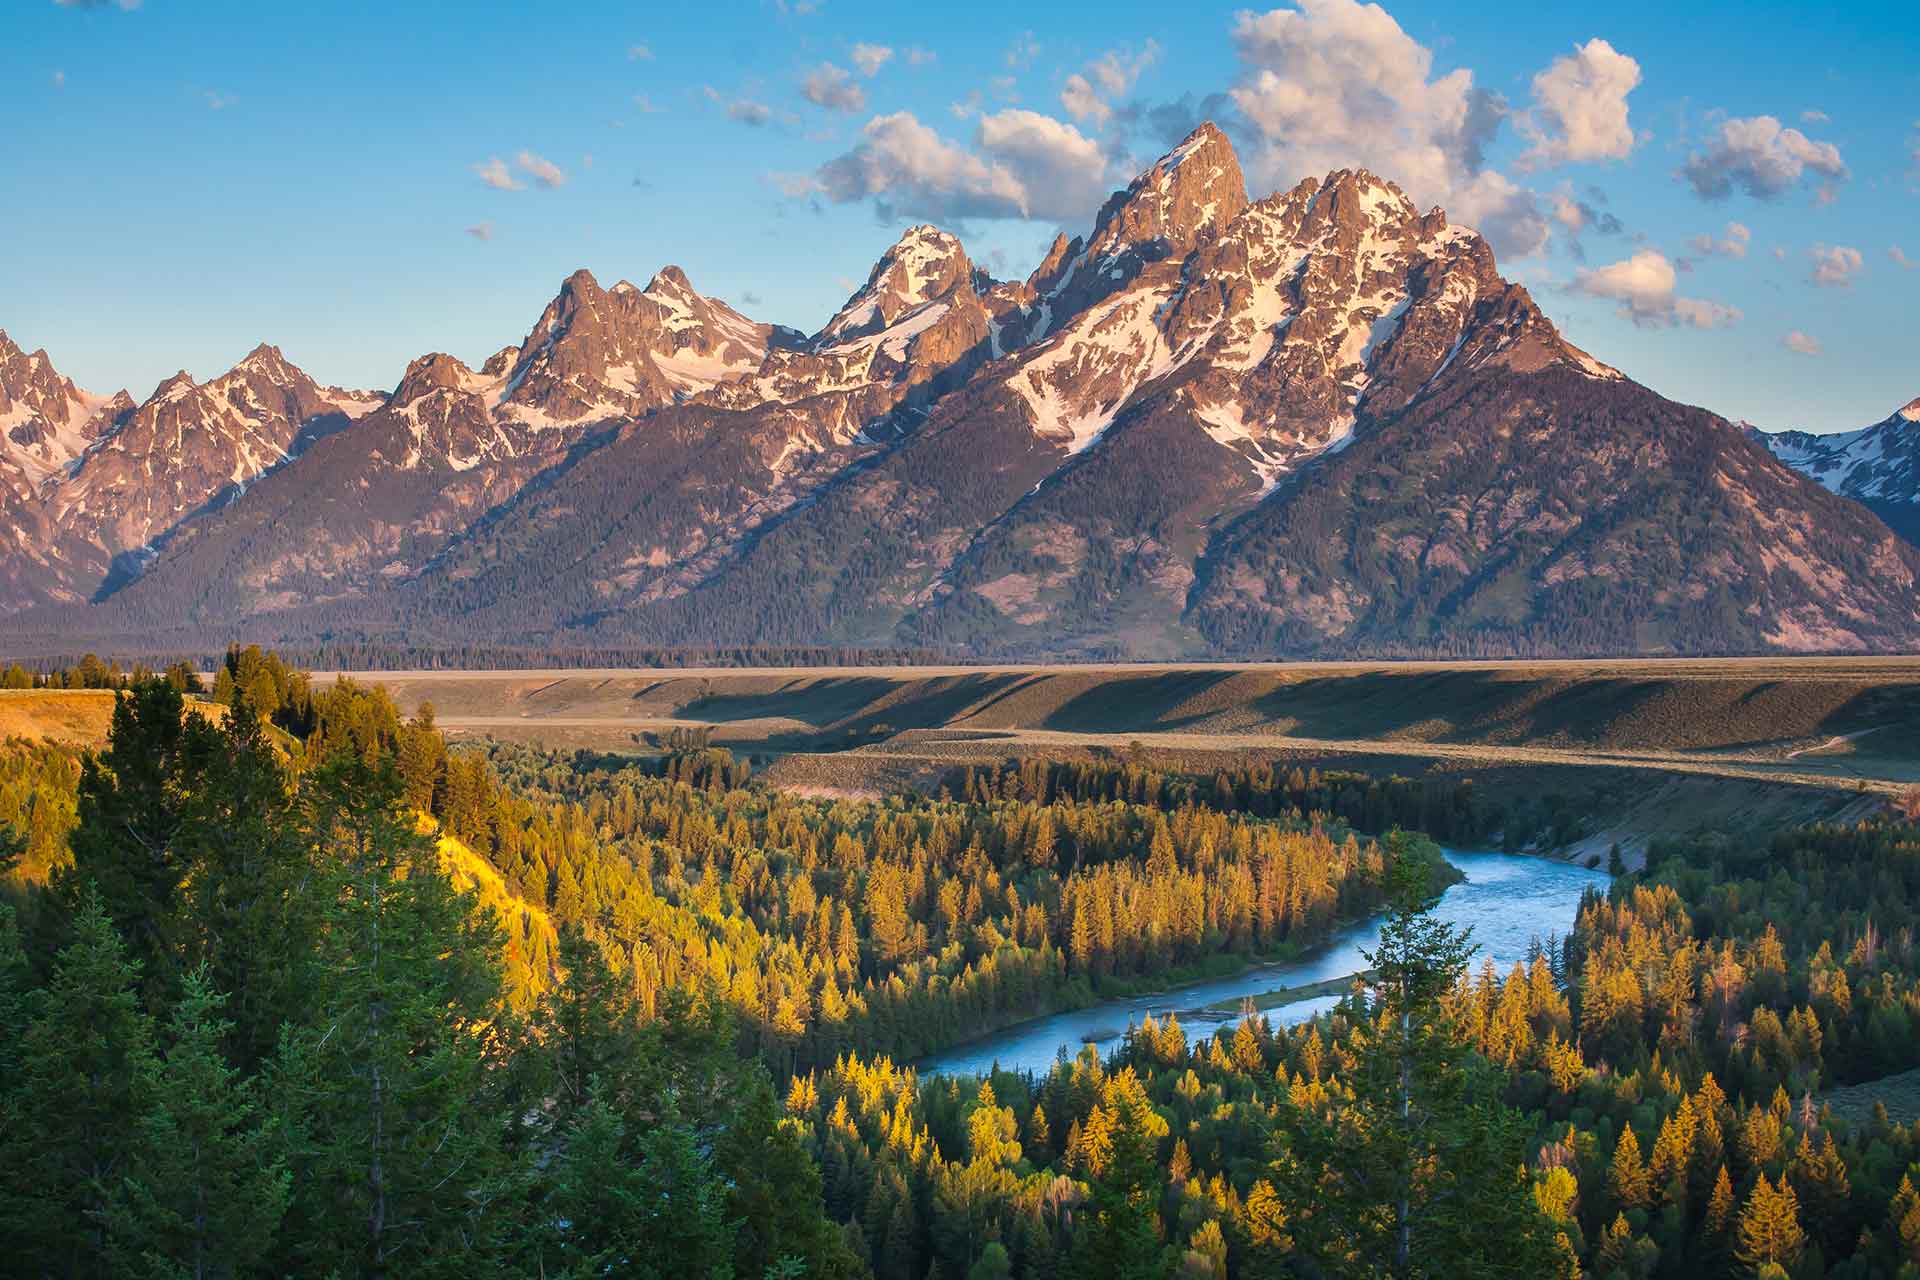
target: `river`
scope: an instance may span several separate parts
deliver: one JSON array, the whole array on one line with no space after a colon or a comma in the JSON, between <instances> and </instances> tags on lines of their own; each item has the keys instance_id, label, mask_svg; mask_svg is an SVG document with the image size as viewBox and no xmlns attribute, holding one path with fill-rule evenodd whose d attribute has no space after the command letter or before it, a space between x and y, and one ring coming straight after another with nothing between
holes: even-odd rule
<instances>
[{"instance_id":1,"label":"river","mask_svg":"<svg viewBox=\"0 0 1920 1280\"><path fill-rule=\"evenodd\" d=\"M1047 1070L1063 1047L1070 1056L1091 1042L1105 1055L1118 1045L1126 1029L1150 1015L1160 1019L1176 1012L1190 1040L1211 1036L1218 1027L1235 1023L1240 1015L1191 1012L1216 1003L1355 974L1367 966L1361 953L1378 943L1378 919L1348 928L1307 957L1293 963L1255 967L1230 978L1210 980L1151 995L1115 999L1082 1009L1025 1022L927 1058L916 1064L922 1073L981 1074L994 1067L1039 1073ZM1446 890L1435 913L1453 925L1470 927L1478 949L1471 964L1475 971L1488 955L1502 974L1525 958L1531 939L1570 931L1584 889L1608 885L1605 873L1538 857L1446 850L1446 857L1468 877ZM1291 1026L1333 1006L1339 997L1330 995L1291 1003L1266 1012L1269 1019Z\"/></svg>"}]
</instances>

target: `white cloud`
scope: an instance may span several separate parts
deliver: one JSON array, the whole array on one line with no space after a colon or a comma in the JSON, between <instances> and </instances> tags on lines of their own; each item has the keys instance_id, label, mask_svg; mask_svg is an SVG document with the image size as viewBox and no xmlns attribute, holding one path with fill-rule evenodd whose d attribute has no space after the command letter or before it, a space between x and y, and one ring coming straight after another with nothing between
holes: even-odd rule
<instances>
[{"instance_id":1,"label":"white cloud","mask_svg":"<svg viewBox=\"0 0 1920 1280\"><path fill-rule=\"evenodd\" d=\"M464 233L483 242L491 240L493 235L493 224L489 221L485 221L466 228Z\"/></svg>"},{"instance_id":2,"label":"white cloud","mask_svg":"<svg viewBox=\"0 0 1920 1280\"><path fill-rule=\"evenodd\" d=\"M1849 173L1837 146L1812 140L1796 128L1784 127L1775 117L1763 116L1725 120L1706 148L1691 154L1680 172L1701 198L1717 200L1727 198L1736 187L1759 199L1775 198L1793 188L1809 173L1833 181L1845 180Z\"/></svg>"},{"instance_id":3,"label":"white cloud","mask_svg":"<svg viewBox=\"0 0 1920 1280\"><path fill-rule=\"evenodd\" d=\"M806 74L802 82L801 93L808 101L827 109L852 113L864 110L866 103L865 92L846 69L830 63L823 63Z\"/></svg>"},{"instance_id":4,"label":"white cloud","mask_svg":"<svg viewBox=\"0 0 1920 1280\"><path fill-rule=\"evenodd\" d=\"M654 54L649 45L643 44L636 44L629 47L628 54L629 61L654 61Z\"/></svg>"},{"instance_id":5,"label":"white cloud","mask_svg":"<svg viewBox=\"0 0 1920 1280\"><path fill-rule=\"evenodd\" d=\"M1627 259L1592 270L1579 270L1572 288L1590 296L1618 301L1621 313L1642 327L1664 327L1680 325L1703 329L1721 328L1741 320L1741 312L1732 306L1704 300L1675 296L1676 272L1672 262L1655 249L1640 249Z\"/></svg>"},{"instance_id":6,"label":"white cloud","mask_svg":"<svg viewBox=\"0 0 1920 1280\"><path fill-rule=\"evenodd\" d=\"M64 88L66 81L66 73L62 70L56 70L51 73L51 81L55 89Z\"/></svg>"},{"instance_id":7,"label":"white cloud","mask_svg":"<svg viewBox=\"0 0 1920 1280\"><path fill-rule=\"evenodd\" d=\"M1695 252L1705 256L1722 256L1739 259L1746 256L1751 240L1751 230L1740 222L1731 221L1726 224L1725 235L1717 239L1710 233L1703 233L1694 237L1690 243Z\"/></svg>"},{"instance_id":8,"label":"white cloud","mask_svg":"<svg viewBox=\"0 0 1920 1280\"><path fill-rule=\"evenodd\" d=\"M56 6L75 9L95 9L116 8L122 11L133 11L140 8L141 0L55 0Z\"/></svg>"},{"instance_id":9,"label":"white cloud","mask_svg":"<svg viewBox=\"0 0 1920 1280\"><path fill-rule=\"evenodd\" d=\"M471 167L485 185L501 191L515 191L523 188L523 184L514 178L505 162L495 155L485 162Z\"/></svg>"},{"instance_id":10,"label":"white cloud","mask_svg":"<svg viewBox=\"0 0 1920 1280\"><path fill-rule=\"evenodd\" d=\"M983 217L1079 218L1094 210L1107 191L1106 162L1099 145L1071 125L1031 111L1009 109L978 119L972 149L944 139L907 111L881 116L869 121L857 146L821 167L804 186L839 204L872 199L890 213L936 219ZM801 185L787 180L782 187L794 194Z\"/></svg>"},{"instance_id":11,"label":"white cloud","mask_svg":"<svg viewBox=\"0 0 1920 1280\"><path fill-rule=\"evenodd\" d=\"M889 46L860 42L853 46L850 55L851 60L861 73L870 78L876 75L885 64L893 58L895 51Z\"/></svg>"},{"instance_id":12,"label":"white cloud","mask_svg":"<svg viewBox=\"0 0 1920 1280\"><path fill-rule=\"evenodd\" d=\"M1031 65L1040 52L1040 46L1031 30L1022 32L1009 46L1003 58L1006 67L1012 70L1023 70Z\"/></svg>"},{"instance_id":13,"label":"white cloud","mask_svg":"<svg viewBox=\"0 0 1920 1280\"><path fill-rule=\"evenodd\" d=\"M1230 97L1260 141L1247 158L1253 173L1269 187L1289 186L1303 176L1361 164L1400 185L1418 202L1444 202L1453 218L1480 228L1503 254L1524 256L1545 246L1550 226L1534 195L1484 166L1483 152L1507 111L1503 99L1474 85L1472 71L1460 68L1434 80L1432 52L1409 36L1382 7L1350 0L1299 0L1299 7L1239 15L1233 37L1244 70Z\"/></svg>"},{"instance_id":14,"label":"white cloud","mask_svg":"<svg viewBox=\"0 0 1920 1280\"><path fill-rule=\"evenodd\" d=\"M1605 39L1594 38L1557 59L1532 79L1533 105L1517 119L1518 128L1533 144L1519 162L1522 168L1539 168L1571 162L1625 159L1638 139L1629 124L1627 96L1642 80L1638 61L1615 50Z\"/></svg>"},{"instance_id":15,"label":"white cloud","mask_svg":"<svg viewBox=\"0 0 1920 1280\"><path fill-rule=\"evenodd\" d=\"M516 163L521 170L534 178L537 183L546 188L551 189L564 185L567 179L563 171L556 165L541 156L523 149L516 155Z\"/></svg>"},{"instance_id":16,"label":"white cloud","mask_svg":"<svg viewBox=\"0 0 1920 1280\"><path fill-rule=\"evenodd\" d=\"M1920 264L1910 259L1900 246L1891 246L1888 251L1889 258L1903 269L1911 269Z\"/></svg>"},{"instance_id":17,"label":"white cloud","mask_svg":"<svg viewBox=\"0 0 1920 1280\"><path fill-rule=\"evenodd\" d=\"M1823 354L1824 348L1820 340L1799 330L1792 330L1782 337L1782 346L1789 351L1808 356L1819 356Z\"/></svg>"},{"instance_id":18,"label":"white cloud","mask_svg":"<svg viewBox=\"0 0 1920 1280\"><path fill-rule=\"evenodd\" d=\"M1090 121L1096 127L1104 124L1111 114L1111 110L1100 98L1089 81L1076 72L1069 76L1059 98L1064 109L1076 120Z\"/></svg>"},{"instance_id":19,"label":"white cloud","mask_svg":"<svg viewBox=\"0 0 1920 1280\"><path fill-rule=\"evenodd\" d=\"M1800 119L1803 123L1818 124L1828 123L1830 119L1826 112L1815 109L1804 110L1800 115Z\"/></svg>"},{"instance_id":20,"label":"white cloud","mask_svg":"<svg viewBox=\"0 0 1920 1280\"><path fill-rule=\"evenodd\" d=\"M654 103L649 95L643 94L636 94L633 99L634 106L643 114L654 114L663 109Z\"/></svg>"},{"instance_id":21,"label":"white cloud","mask_svg":"<svg viewBox=\"0 0 1920 1280\"><path fill-rule=\"evenodd\" d=\"M905 57L908 65L917 67L931 64L937 61L937 54L930 50L917 46L911 46L905 52Z\"/></svg>"},{"instance_id":22,"label":"white cloud","mask_svg":"<svg viewBox=\"0 0 1920 1280\"><path fill-rule=\"evenodd\" d=\"M1111 50L1087 65L1082 71L1070 75L1059 97L1061 104L1074 119L1090 122L1096 127L1104 125L1113 115L1110 100L1126 93L1142 73L1158 59L1159 45L1150 38L1138 54Z\"/></svg>"},{"instance_id":23,"label":"white cloud","mask_svg":"<svg viewBox=\"0 0 1920 1280\"><path fill-rule=\"evenodd\" d=\"M1851 285L1854 278L1864 267L1864 257L1859 249L1843 246L1816 245L1808 251L1812 263L1809 279L1813 284L1824 287L1846 287Z\"/></svg>"}]
</instances>

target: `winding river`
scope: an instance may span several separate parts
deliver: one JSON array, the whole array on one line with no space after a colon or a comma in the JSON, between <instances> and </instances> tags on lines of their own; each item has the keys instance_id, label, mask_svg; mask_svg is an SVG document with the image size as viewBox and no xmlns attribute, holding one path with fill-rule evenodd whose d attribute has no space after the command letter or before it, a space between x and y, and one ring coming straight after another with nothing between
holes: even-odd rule
<instances>
[{"instance_id":1,"label":"winding river","mask_svg":"<svg viewBox=\"0 0 1920 1280\"><path fill-rule=\"evenodd\" d=\"M922 1073L981 1074L994 1067L1044 1073L1063 1047L1070 1056L1091 1042L1105 1055L1118 1045L1126 1028L1151 1015L1162 1019L1176 1013L1190 1039L1211 1036L1218 1027L1238 1021L1238 1013L1203 1013L1204 1006L1351 975L1367 967L1361 953L1376 946L1378 920L1350 927L1311 955L1293 963L1258 967L1229 978L1205 981L1156 994L1111 1000L1091 1007L1022 1023L920 1061ZM1470 926L1479 949L1472 963L1475 971L1489 955L1503 975L1515 962L1524 960L1531 939L1570 931L1583 892L1590 886L1604 889L1609 879L1604 873L1537 857L1447 850L1446 857L1468 877L1445 891L1436 914L1454 925ZM1295 1001L1267 1012L1268 1018L1291 1026L1335 1005L1337 995Z\"/></svg>"}]
</instances>

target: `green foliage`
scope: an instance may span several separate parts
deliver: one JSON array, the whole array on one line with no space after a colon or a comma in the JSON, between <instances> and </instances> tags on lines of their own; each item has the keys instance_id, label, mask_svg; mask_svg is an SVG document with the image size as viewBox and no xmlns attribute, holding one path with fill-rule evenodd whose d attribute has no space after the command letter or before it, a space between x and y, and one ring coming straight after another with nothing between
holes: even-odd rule
<instances>
[{"instance_id":1,"label":"green foliage","mask_svg":"<svg viewBox=\"0 0 1920 1280\"><path fill-rule=\"evenodd\" d=\"M188 975L163 1037L164 1056L150 1060L143 1092L151 1103L140 1119L125 1174L112 1189L105 1214L115 1274L161 1278L247 1275L259 1271L271 1256L291 1187L280 1134L258 1099L258 1079L243 1077L222 1052L231 1026L219 1016L225 999L213 992L203 971Z\"/></svg>"}]
</instances>

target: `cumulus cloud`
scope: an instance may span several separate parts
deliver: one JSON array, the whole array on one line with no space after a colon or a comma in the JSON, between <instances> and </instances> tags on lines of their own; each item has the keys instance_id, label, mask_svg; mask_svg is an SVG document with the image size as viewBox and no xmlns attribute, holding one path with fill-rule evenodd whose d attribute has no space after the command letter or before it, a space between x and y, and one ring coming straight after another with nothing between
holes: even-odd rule
<instances>
[{"instance_id":1,"label":"cumulus cloud","mask_svg":"<svg viewBox=\"0 0 1920 1280\"><path fill-rule=\"evenodd\" d=\"M1823 354L1823 346L1820 340L1799 330L1791 330L1782 338L1782 346L1789 351L1806 356L1819 356Z\"/></svg>"},{"instance_id":2,"label":"cumulus cloud","mask_svg":"<svg viewBox=\"0 0 1920 1280\"><path fill-rule=\"evenodd\" d=\"M823 63L806 74L802 82L801 93L808 101L827 109L852 113L862 111L866 106L865 90L854 81L850 72L832 63Z\"/></svg>"},{"instance_id":3,"label":"cumulus cloud","mask_svg":"<svg viewBox=\"0 0 1920 1280\"><path fill-rule=\"evenodd\" d=\"M1888 251L1888 256L1895 264L1904 269L1911 269L1917 265L1914 261L1910 259L1900 246L1891 246Z\"/></svg>"},{"instance_id":4,"label":"cumulus cloud","mask_svg":"<svg viewBox=\"0 0 1920 1280\"><path fill-rule=\"evenodd\" d=\"M465 228L465 234L483 242L490 241L493 236L493 225L489 220Z\"/></svg>"},{"instance_id":5,"label":"cumulus cloud","mask_svg":"<svg viewBox=\"0 0 1920 1280\"><path fill-rule=\"evenodd\" d=\"M1751 229L1736 221L1726 223L1725 235L1717 238L1710 233L1703 233L1694 237L1690 243L1694 251L1704 256L1722 256L1739 259L1746 256L1751 239Z\"/></svg>"},{"instance_id":6,"label":"cumulus cloud","mask_svg":"<svg viewBox=\"0 0 1920 1280\"><path fill-rule=\"evenodd\" d=\"M1724 120L1705 148L1690 155L1680 172L1701 198L1712 200L1726 199L1737 188L1757 198L1770 199L1783 195L1811 174L1832 183L1846 179L1849 172L1836 145L1810 139L1798 129L1783 126L1774 116L1762 116Z\"/></svg>"},{"instance_id":7,"label":"cumulus cloud","mask_svg":"<svg viewBox=\"0 0 1920 1280\"><path fill-rule=\"evenodd\" d=\"M1638 249L1630 258L1599 268L1577 272L1573 288L1580 293L1619 302L1621 314L1643 327L1685 326L1708 330L1733 324L1741 318L1741 311L1725 304L1676 296L1676 271L1672 262L1655 249Z\"/></svg>"},{"instance_id":8,"label":"cumulus cloud","mask_svg":"<svg viewBox=\"0 0 1920 1280\"><path fill-rule=\"evenodd\" d=\"M943 219L974 217L1027 217L1061 219L1082 217L1096 207L1107 190L1105 158L1098 144L1067 123L1026 110L1009 109L978 119L971 148L942 138L908 111L879 116L868 122L854 148L827 163L806 181L805 188L839 204L873 199L885 214Z\"/></svg>"},{"instance_id":9,"label":"cumulus cloud","mask_svg":"<svg viewBox=\"0 0 1920 1280\"><path fill-rule=\"evenodd\" d=\"M1258 140L1248 159L1256 175L1272 186L1290 185L1302 176L1360 164L1400 184L1416 201L1444 203L1454 218L1479 228L1502 254L1525 255L1545 246L1550 227L1535 195L1485 167L1483 153L1508 111L1502 97L1474 85L1472 72L1463 68L1432 79L1433 53L1409 36L1382 7L1350 0L1299 0L1298 7L1239 15L1233 37L1243 70L1230 98Z\"/></svg>"},{"instance_id":10,"label":"cumulus cloud","mask_svg":"<svg viewBox=\"0 0 1920 1280\"><path fill-rule=\"evenodd\" d=\"M860 42L853 46L850 55L852 61L857 69L864 75L870 78L876 75L888 61L893 58L895 51L889 46Z\"/></svg>"},{"instance_id":11,"label":"cumulus cloud","mask_svg":"<svg viewBox=\"0 0 1920 1280\"><path fill-rule=\"evenodd\" d=\"M1843 246L1816 245L1808 251L1811 262L1809 279L1813 284L1824 287L1848 287L1864 266L1864 257L1859 249Z\"/></svg>"},{"instance_id":12,"label":"cumulus cloud","mask_svg":"<svg viewBox=\"0 0 1920 1280\"><path fill-rule=\"evenodd\" d=\"M521 170L531 176L542 187L553 189L566 184L566 175L558 166L543 157L526 150L521 150L516 157L516 163Z\"/></svg>"},{"instance_id":13,"label":"cumulus cloud","mask_svg":"<svg viewBox=\"0 0 1920 1280\"><path fill-rule=\"evenodd\" d=\"M1139 53L1110 50L1078 72L1070 75L1060 95L1060 103L1074 119L1088 122L1097 127L1104 125L1113 115L1111 100L1127 92L1142 73L1158 59L1159 47L1151 38Z\"/></svg>"},{"instance_id":14,"label":"cumulus cloud","mask_svg":"<svg viewBox=\"0 0 1920 1280\"><path fill-rule=\"evenodd\" d=\"M515 178L504 161L497 156L493 156L483 163L472 166L473 170L484 184L497 190L506 191L514 191L523 189L523 184Z\"/></svg>"},{"instance_id":15,"label":"cumulus cloud","mask_svg":"<svg viewBox=\"0 0 1920 1280\"><path fill-rule=\"evenodd\" d=\"M1594 38L1557 59L1532 79L1533 104L1517 118L1518 128L1533 144L1519 162L1522 168L1538 168L1567 163L1627 158L1638 139L1628 121L1628 94L1642 81L1638 61L1615 50L1605 39Z\"/></svg>"}]
</instances>

